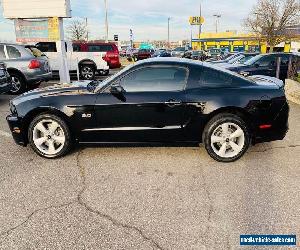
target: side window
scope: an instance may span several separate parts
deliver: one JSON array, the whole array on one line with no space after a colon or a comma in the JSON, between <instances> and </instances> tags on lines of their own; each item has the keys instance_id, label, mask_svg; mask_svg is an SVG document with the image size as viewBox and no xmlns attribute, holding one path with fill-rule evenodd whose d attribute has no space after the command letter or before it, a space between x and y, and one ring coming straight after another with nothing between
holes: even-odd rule
<instances>
[{"instance_id":1,"label":"side window","mask_svg":"<svg viewBox=\"0 0 300 250\"><path fill-rule=\"evenodd\" d=\"M0 61L2 59L6 59L6 58L4 50L4 45L0 45Z\"/></svg>"},{"instance_id":2,"label":"side window","mask_svg":"<svg viewBox=\"0 0 300 250\"><path fill-rule=\"evenodd\" d=\"M164 91L179 91L184 89L185 84L188 72L186 68L176 67L146 67L135 71L129 74L122 78L120 83L123 88L128 92L143 92Z\"/></svg>"},{"instance_id":3,"label":"side window","mask_svg":"<svg viewBox=\"0 0 300 250\"><path fill-rule=\"evenodd\" d=\"M21 54L19 50L13 46L6 46L8 57L11 59L20 58L21 56Z\"/></svg>"},{"instance_id":4,"label":"side window","mask_svg":"<svg viewBox=\"0 0 300 250\"><path fill-rule=\"evenodd\" d=\"M265 56L260 59L257 63L260 67L275 66L276 64L276 57L271 55L272 56Z\"/></svg>"},{"instance_id":5,"label":"side window","mask_svg":"<svg viewBox=\"0 0 300 250\"><path fill-rule=\"evenodd\" d=\"M46 43L38 43L36 46L40 51L45 52L57 52L56 43L54 42L48 42L50 43L44 42Z\"/></svg>"},{"instance_id":6,"label":"side window","mask_svg":"<svg viewBox=\"0 0 300 250\"><path fill-rule=\"evenodd\" d=\"M190 76L187 89L194 89L203 87L206 88L211 88L226 87L237 86L241 84L242 80L235 76L228 73L210 68L204 67L193 67L191 70Z\"/></svg>"},{"instance_id":7,"label":"side window","mask_svg":"<svg viewBox=\"0 0 300 250\"><path fill-rule=\"evenodd\" d=\"M80 52L81 50L80 45L78 44L74 44L72 45L73 47L73 51L76 52Z\"/></svg>"},{"instance_id":8,"label":"side window","mask_svg":"<svg viewBox=\"0 0 300 250\"><path fill-rule=\"evenodd\" d=\"M108 45L110 44L106 45L88 45L88 51L91 52L104 52L113 51L113 49L112 45Z\"/></svg>"}]
</instances>

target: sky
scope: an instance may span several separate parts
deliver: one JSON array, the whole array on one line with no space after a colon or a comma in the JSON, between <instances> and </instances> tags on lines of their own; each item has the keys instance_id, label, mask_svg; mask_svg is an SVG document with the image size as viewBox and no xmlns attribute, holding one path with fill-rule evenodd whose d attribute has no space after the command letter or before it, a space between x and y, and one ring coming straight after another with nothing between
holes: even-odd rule
<instances>
[{"instance_id":1,"label":"sky","mask_svg":"<svg viewBox=\"0 0 300 250\"><path fill-rule=\"evenodd\" d=\"M113 35L118 34L120 40L129 40L129 30L132 29L134 34L134 40L138 41L159 40L167 40L167 21L170 16L170 40L174 41L190 39L191 35L191 28L188 21L189 16L195 16L199 15L200 10L200 1L202 6L202 15L206 19L203 28L204 32L215 32L215 21L214 14L221 14L219 31L234 30L243 31L244 29L242 25L243 19L247 17L252 7L256 2L256 0L228 0L224 1L220 0L174 0L170 1L164 0L108 0L109 38L113 40ZM88 18L88 27L91 39L103 39L105 34L104 25L104 0L71 0L72 18ZM2 7L0 7L0 41L15 41L14 28L13 21L4 19L2 13ZM195 38L198 27L193 27L193 35ZM65 20L65 26L67 26L70 20Z\"/></svg>"}]
</instances>

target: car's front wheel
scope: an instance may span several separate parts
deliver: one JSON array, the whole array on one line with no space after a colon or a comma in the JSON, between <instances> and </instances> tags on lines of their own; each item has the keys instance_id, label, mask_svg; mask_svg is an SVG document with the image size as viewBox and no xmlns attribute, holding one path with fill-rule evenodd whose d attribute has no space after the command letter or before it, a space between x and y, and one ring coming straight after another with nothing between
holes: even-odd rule
<instances>
[{"instance_id":1,"label":"car's front wheel","mask_svg":"<svg viewBox=\"0 0 300 250\"><path fill-rule=\"evenodd\" d=\"M65 121L59 117L51 114L41 114L34 118L32 122L30 123L28 131L28 137L30 145L37 154L46 158L55 158L60 157L66 154L70 150L71 144L71 138L70 131Z\"/></svg>"},{"instance_id":2,"label":"car's front wheel","mask_svg":"<svg viewBox=\"0 0 300 250\"><path fill-rule=\"evenodd\" d=\"M220 114L211 119L206 126L203 133L203 141L206 149L209 155L214 159L221 162L232 162L237 160L242 157L247 150L250 144L250 135L247 126L243 120L239 116L232 114L227 113L225 114Z\"/></svg>"}]
</instances>

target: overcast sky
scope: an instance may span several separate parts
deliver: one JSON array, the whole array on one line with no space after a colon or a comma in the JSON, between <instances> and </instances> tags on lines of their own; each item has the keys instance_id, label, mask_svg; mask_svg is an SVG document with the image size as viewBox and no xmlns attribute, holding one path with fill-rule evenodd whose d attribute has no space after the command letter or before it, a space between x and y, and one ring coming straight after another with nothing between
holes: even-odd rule
<instances>
[{"instance_id":1,"label":"overcast sky","mask_svg":"<svg viewBox=\"0 0 300 250\"><path fill-rule=\"evenodd\" d=\"M109 31L110 39L112 39L114 34L118 34L121 40L129 40L129 29L133 29L135 40L158 40L167 39L167 18L171 16L170 27L170 36L171 40L181 40L190 38L190 27L188 21L189 16L199 15L199 10L200 0L175 0L171 1L165 0L108 0L109 22ZM242 23L243 19L247 16L251 8L256 2L256 0L226 0L228 1L217 0L213 1L209 0L202 0L202 14L205 18L205 22L203 26L203 31L211 32L215 30L215 23L213 14L221 14L220 27L220 31L231 30L243 31ZM103 38L105 33L104 28L104 0L71 0L72 10L73 17L77 17L88 18L90 36L92 39ZM0 41L15 41L13 21L3 19L2 14L2 7L0 10ZM198 28L194 27L194 35Z\"/></svg>"}]
</instances>

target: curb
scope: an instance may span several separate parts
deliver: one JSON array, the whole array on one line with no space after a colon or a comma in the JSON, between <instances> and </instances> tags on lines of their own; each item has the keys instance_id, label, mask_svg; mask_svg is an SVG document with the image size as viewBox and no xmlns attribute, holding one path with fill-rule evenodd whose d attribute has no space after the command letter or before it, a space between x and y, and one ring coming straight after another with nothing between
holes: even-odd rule
<instances>
[{"instance_id":1,"label":"curb","mask_svg":"<svg viewBox=\"0 0 300 250\"><path fill-rule=\"evenodd\" d=\"M285 90L286 96L288 100L298 104L300 105L300 83L293 80L287 79L285 82Z\"/></svg>"}]
</instances>

